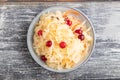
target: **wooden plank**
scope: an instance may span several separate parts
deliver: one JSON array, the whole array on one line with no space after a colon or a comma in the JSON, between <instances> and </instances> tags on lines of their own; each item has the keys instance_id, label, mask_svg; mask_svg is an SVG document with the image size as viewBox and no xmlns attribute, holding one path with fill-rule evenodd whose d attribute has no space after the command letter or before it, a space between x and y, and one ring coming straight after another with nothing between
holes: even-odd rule
<instances>
[{"instance_id":1,"label":"wooden plank","mask_svg":"<svg viewBox=\"0 0 120 80\"><path fill-rule=\"evenodd\" d=\"M2 2L80 2L93 1L120 1L118 0L0 0Z\"/></svg>"},{"instance_id":2,"label":"wooden plank","mask_svg":"<svg viewBox=\"0 0 120 80\"><path fill-rule=\"evenodd\" d=\"M62 3L54 2L56 3L50 2L49 3L43 2L35 2L31 3L27 2L25 3L4 3L7 5L0 4L0 80L71 80L76 79L74 80L83 79L120 79L120 28L120 22L119 24L120 18L120 7L119 2L82 2L84 3L78 2L72 3L66 2L68 3L60 2ZM91 57L86 64L83 65L78 69L72 72L60 74L54 73L46 70L38 65L32 58L29 53L28 48L27 50L26 37L27 31L31 22L36 15L44 9L45 9L51 6L56 6L54 5L67 6L73 7L79 9L85 13L91 20L94 26L96 35L96 46L94 51Z\"/></svg>"}]
</instances>

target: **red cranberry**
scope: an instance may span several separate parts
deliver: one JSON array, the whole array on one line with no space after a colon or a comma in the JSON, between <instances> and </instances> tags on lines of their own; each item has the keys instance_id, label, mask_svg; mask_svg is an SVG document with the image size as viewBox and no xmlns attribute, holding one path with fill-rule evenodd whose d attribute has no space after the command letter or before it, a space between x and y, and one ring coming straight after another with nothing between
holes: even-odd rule
<instances>
[{"instance_id":1,"label":"red cranberry","mask_svg":"<svg viewBox=\"0 0 120 80\"><path fill-rule=\"evenodd\" d=\"M63 42L60 42L59 46L62 48L64 48L68 45L66 43L62 41Z\"/></svg>"},{"instance_id":2,"label":"red cranberry","mask_svg":"<svg viewBox=\"0 0 120 80\"><path fill-rule=\"evenodd\" d=\"M38 32L38 36L42 36L42 30L39 30Z\"/></svg>"},{"instance_id":3,"label":"red cranberry","mask_svg":"<svg viewBox=\"0 0 120 80\"><path fill-rule=\"evenodd\" d=\"M83 38L85 38L83 34L80 34L78 37L81 41L85 39Z\"/></svg>"},{"instance_id":4,"label":"red cranberry","mask_svg":"<svg viewBox=\"0 0 120 80\"><path fill-rule=\"evenodd\" d=\"M75 29L75 33L82 34L83 31L81 29L77 29L76 31Z\"/></svg>"},{"instance_id":5,"label":"red cranberry","mask_svg":"<svg viewBox=\"0 0 120 80\"><path fill-rule=\"evenodd\" d=\"M53 46L52 45L52 40L51 42L50 40L46 42L46 46L49 47Z\"/></svg>"},{"instance_id":6,"label":"red cranberry","mask_svg":"<svg viewBox=\"0 0 120 80\"><path fill-rule=\"evenodd\" d=\"M68 18L66 21L66 22L67 25L71 26L72 24L72 20L71 22Z\"/></svg>"},{"instance_id":7,"label":"red cranberry","mask_svg":"<svg viewBox=\"0 0 120 80\"><path fill-rule=\"evenodd\" d=\"M44 54L43 56L42 54L41 59L41 60L45 62L47 59Z\"/></svg>"}]
</instances>

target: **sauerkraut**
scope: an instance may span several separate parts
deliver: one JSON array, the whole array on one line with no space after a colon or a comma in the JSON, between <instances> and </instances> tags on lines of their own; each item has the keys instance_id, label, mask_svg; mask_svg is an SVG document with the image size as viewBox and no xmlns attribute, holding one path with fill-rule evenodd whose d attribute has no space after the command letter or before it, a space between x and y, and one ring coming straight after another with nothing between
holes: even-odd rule
<instances>
[{"instance_id":1,"label":"sauerkraut","mask_svg":"<svg viewBox=\"0 0 120 80\"><path fill-rule=\"evenodd\" d=\"M92 41L92 35L91 37L90 32L91 28L87 28L86 23L86 21L83 21L74 16L69 13L69 11L64 12L58 11L54 12L49 12L44 14L40 16L40 18L39 22L35 25L33 39L33 46L36 53L40 57L44 55L44 57L42 58L46 65L50 67L51 68L59 70L64 69L68 69L73 67L80 62L83 61L88 52L89 46L91 45ZM59 43L63 42L67 45L63 45L63 44L61 45L65 47L64 48L60 46L61 44ZM82 39L78 37L81 33L83 35L83 39ZM47 41L51 41L51 43L48 43L47 45ZM80 29L82 33L79 32ZM67 19L67 23L66 21ZM78 33L77 31L78 29ZM44 59L45 57L45 61Z\"/></svg>"}]
</instances>

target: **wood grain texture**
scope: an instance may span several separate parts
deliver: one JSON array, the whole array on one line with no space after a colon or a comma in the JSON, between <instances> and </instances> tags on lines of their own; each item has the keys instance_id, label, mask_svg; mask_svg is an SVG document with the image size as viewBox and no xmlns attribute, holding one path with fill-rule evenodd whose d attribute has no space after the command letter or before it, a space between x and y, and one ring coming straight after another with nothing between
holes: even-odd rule
<instances>
[{"instance_id":1,"label":"wood grain texture","mask_svg":"<svg viewBox=\"0 0 120 80\"><path fill-rule=\"evenodd\" d=\"M81 2L94 1L120 1L118 0L0 0L2 2L47 2L45 1L50 2Z\"/></svg>"},{"instance_id":2,"label":"wood grain texture","mask_svg":"<svg viewBox=\"0 0 120 80\"><path fill-rule=\"evenodd\" d=\"M15 3L11 3L6 5L1 4L0 7L0 80L67 80L92 79L120 79L120 6L120 2L97 2L71 3L46 3L48 2L41 3L43 2L35 3L31 3L27 2L29 3L20 3L22 4ZM83 65L78 69L72 72L60 74L48 71L38 65L32 58L27 48L26 39L26 37L27 31L31 22L36 15L44 9L54 5L69 6L79 9L85 13L91 20L94 26L96 35L96 45L92 55L86 64Z\"/></svg>"}]
</instances>

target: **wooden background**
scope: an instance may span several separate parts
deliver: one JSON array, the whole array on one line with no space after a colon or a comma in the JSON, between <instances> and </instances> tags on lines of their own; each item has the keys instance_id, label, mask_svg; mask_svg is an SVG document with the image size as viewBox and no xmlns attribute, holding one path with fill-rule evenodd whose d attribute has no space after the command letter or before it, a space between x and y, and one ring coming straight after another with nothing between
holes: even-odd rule
<instances>
[{"instance_id":1,"label":"wooden background","mask_svg":"<svg viewBox=\"0 0 120 80\"><path fill-rule=\"evenodd\" d=\"M80 2L93 1L120 1L118 0L0 0L2 2L47 2L45 1L50 2L54 2L52 1L57 2L64 2L62 1L67 2Z\"/></svg>"},{"instance_id":2,"label":"wooden background","mask_svg":"<svg viewBox=\"0 0 120 80\"><path fill-rule=\"evenodd\" d=\"M72 2L74 3L69 2L65 3L63 2L57 3L59 2L31 2L13 3L15 2L9 3L0 3L0 80L68 80L89 79L120 79L120 2L118 1L116 2L113 1L109 2ZM48 71L38 65L32 58L27 48L26 39L26 37L27 31L31 22L36 15L44 9L55 5L68 6L73 7L79 9L85 13L91 20L94 26L96 35L96 44L95 48L91 57L86 64L83 65L78 69L72 72L66 73L61 74Z\"/></svg>"}]
</instances>

